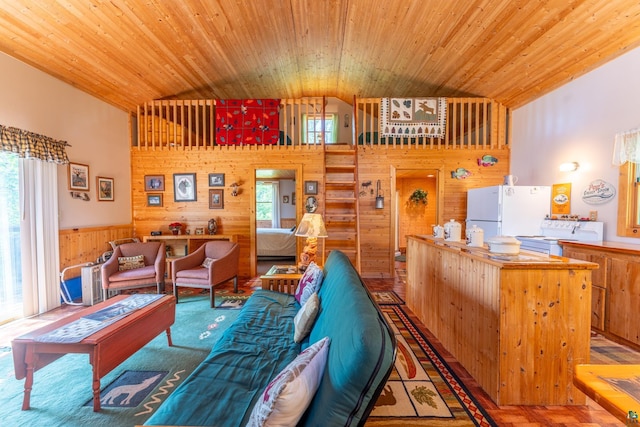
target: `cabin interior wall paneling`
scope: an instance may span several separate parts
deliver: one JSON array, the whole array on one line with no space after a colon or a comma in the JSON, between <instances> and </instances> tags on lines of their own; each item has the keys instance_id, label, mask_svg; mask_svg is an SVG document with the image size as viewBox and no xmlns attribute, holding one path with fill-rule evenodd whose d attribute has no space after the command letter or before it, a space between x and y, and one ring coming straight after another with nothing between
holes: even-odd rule
<instances>
[{"instance_id":1,"label":"cabin interior wall paneling","mask_svg":"<svg viewBox=\"0 0 640 427\"><path fill-rule=\"evenodd\" d=\"M133 228L132 224L76 229L59 230L60 271L67 267L83 263L91 262L95 262L104 252L113 249L109 243L111 241L125 238L134 237Z\"/></svg>"},{"instance_id":2,"label":"cabin interior wall paneling","mask_svg":"<svg viewBox=\"0 0 640 427\"><path fill-rule=\"evenodd\" d=\"M406 236L413 235L431 234L433 225L437 224L437 195L436 178L408 178L398 179L396 185L399 211L398 212L398 225L399 247L406 249ZM408 200L415 189L422 189L428 193L427 201L426 205L413 203Z\"/></svg>"}]
</instances>

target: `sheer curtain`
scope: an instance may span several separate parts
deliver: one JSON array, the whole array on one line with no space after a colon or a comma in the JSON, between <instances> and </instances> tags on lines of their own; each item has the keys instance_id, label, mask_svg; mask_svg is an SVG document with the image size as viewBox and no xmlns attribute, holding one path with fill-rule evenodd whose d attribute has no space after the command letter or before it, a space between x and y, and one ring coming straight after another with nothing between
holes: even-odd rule
<instances>
[{"instance_id":1,"label":"sheer curtain","mask_svg":"<svg viewBox=\"0 0 640 427\"><path fill-rule=\"evenodd\" d=\"M640 163L640 128L628 131L619 133L615 135L613 158L612 163L617 166L619 166L629 161L633 163Z\"/></svg>"},{"instance_id":2,"label":"sheer curtain","mask_svg":"<svg viewBox=\"0 0 640 427\"><path fill-rule=\"evenodd\" d=\"M279 181L271 183L273 199L272 204L272 228L281 228L280 200L280 196Z\"/></svg>"}]
</instances>

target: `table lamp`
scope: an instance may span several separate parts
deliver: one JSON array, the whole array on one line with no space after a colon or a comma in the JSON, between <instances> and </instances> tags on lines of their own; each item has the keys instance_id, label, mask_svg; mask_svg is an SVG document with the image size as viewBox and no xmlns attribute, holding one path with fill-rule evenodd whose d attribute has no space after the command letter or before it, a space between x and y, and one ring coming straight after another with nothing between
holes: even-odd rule
<instances>
[{"instance_id":1,"label":"table lamp","mask_svg":"<svg viewBox=\"0 0 640 427\"><path fill-rule=\"evenodd\" d=\"M305 213L295 232L295 236L307 238L303 250L300 255L300 261L298 266L301 271L305 271L309 264L316 259L317 245L317 240L319 237L324 238L328 237L328 235L321 214ZM322 256L322 264L324 264L324 247L323 245Z\"/></svg>"}]
</instances>

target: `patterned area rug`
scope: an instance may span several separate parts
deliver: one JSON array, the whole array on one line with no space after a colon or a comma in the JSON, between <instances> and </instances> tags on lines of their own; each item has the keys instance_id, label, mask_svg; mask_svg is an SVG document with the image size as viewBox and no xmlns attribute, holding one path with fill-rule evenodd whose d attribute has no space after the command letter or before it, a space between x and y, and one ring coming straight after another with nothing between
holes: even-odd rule
<instances>
[{"instance_id":1,"label":"patterned area rug","mask_svg":"<svg viewBox=\"0 0 640 427\"><path fill-rule=\"evenodd\" d=\"M378 305L396 305L406 303L393 291L373 291L371 293L374 299Z\"/></svg>"},{"instance_id":2,"label":"patterned area rug","mask_svg":"<svg viewBox=\"0 0 640 427\"><path fill-rule=\"evenodd\" d=\"M398 344L398 350L394 370L365 425L369 426L488 426L497 426L494 422L464 386L405 313L399 305L387 305L382 308L383 312L394 330Z\"/></svg>"}]
</instances>

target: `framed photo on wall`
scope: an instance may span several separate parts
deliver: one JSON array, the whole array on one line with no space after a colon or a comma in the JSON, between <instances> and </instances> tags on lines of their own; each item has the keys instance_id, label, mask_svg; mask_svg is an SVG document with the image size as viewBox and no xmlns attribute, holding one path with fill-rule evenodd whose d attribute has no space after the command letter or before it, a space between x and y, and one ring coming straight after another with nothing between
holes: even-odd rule
<instances>
[{"instance_id":1,"label":"framed photo on wall","mask_svg":"<svg viewBox=\"0 0 640 427\"><path fill-rule=\"evenodd\" d=\"M196 184L196 173L182 173L173 175L174 181L174 201L178 202L183 201L197 201Z\"/></svg>"},{"instance_id":2,"label":"framed photo on wall","mask_svg":"<svg viewBox=\"0 0 640 427\"><path fill-rule=\"evenodd\" d=\"M212 187L224 187L225 183L224 174L222 173L210 173L209 176L209 186Z\"/></svg>"},{"instance_id":3,"label":"framed photo on wall","mask_svg":"<svg viewBox=\"0 0 640 427\"><path fill-rule=\"evenodd\" d=\"M221 189L210 189L209 192L209 208L212 209L222 209L224 208L224 204L223 195L224 191Z\"/></svg>"},{"instance_id":4,"label":"framed photo on wall","mask_svg":"<svg viewBox=\"0 0 640 427\"><path fill-rule=\"evenodd\" d=\"M164 175L145 175L144 179L145 185L145 191L165 191L165 184Z\"/></svg>"},{"instance_id":5,"label":"framed photo on wall","mask_svg":"<svg viewBox=\"0 0 640 427\"><path fill-rule=\"evenodd\" d=\"M318 185L317 181L305 181L304 184L304 194L307 195L317 195L318 193Z\"/></svg>"},{"instance_id":6,"label":"framed photo on wall","mask_svg":"<svg viewBox=\"0 0 640 427\"><path fill-rule=\"evenodd\" d=\"M70 162L68 166L69 189L78 191L89 191L90 187L89 180L89 166L82 164Z\"/></svg>"},{"instance_id":7,"label":"framed photo on wall","mask_svg":"<svg viewBox=\"0 0 640 427\"><path fill-rule=\"evenodd\" d=\"M163 205L163 195L159 193L155 194L149 193L151 194L147 194L147 206L150 207L162 207Z\"/></svg>"},{"instance_id":8,"label":"framed photo on wall","mask_svg":"<svg viewBox=\"0 0 640 427\"><path fill-rule=\"evenodd\" d=\"M112 178L100 177L96 177L97 185L97 201L114 201L114 179Z\"/></svg>"}]
</instances>

